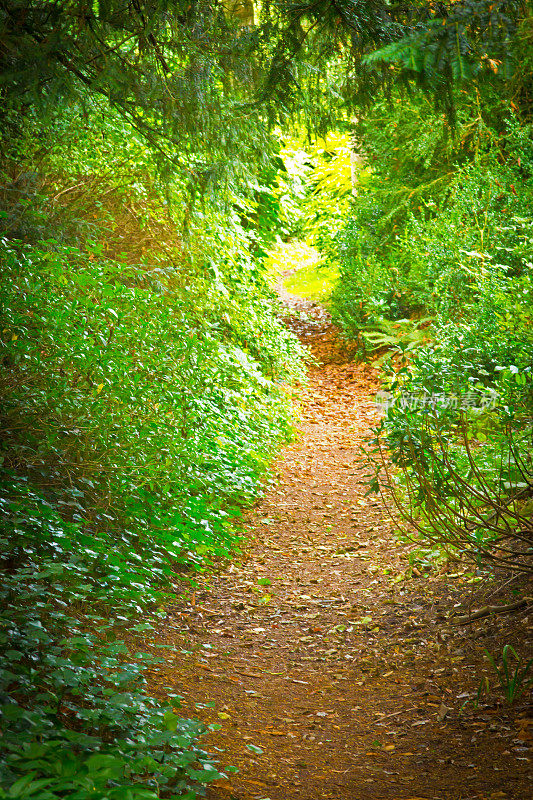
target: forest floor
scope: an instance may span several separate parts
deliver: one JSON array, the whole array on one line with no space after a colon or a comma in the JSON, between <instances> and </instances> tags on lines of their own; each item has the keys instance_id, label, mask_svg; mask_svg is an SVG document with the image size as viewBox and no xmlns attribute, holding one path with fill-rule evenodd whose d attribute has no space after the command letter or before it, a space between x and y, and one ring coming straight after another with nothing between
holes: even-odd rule
<instances>
[{"instance_id":1,"label":"forest floor","mask_svg":"<svg viewBox=\"0 0 533 800\"><path fill-rule=\"evenodd\" d=\"M298 435L274 466L272 482L262 500L246 517L248 542L238 562L214 572L205 588L170 610L153 641L173 645L176 653L153 676L154 686L171 686L185 698L180 713L222 726L208 734L201 745L240 770L207 791L209 800L474 800L529 800L533 795L532 777L533 707L522 699L511 708L503 703L501 691L483 651L500 654L504 644L511 643L524 656L531 649L532 627L525 610L510 617L493 616L465 625L452 625L450 614L512 599L512 585L497 593L489 582L478 583L466 568L448 563L439 574L415 560L415 544L401 541L381 499L366 495L365 470L359 451L378 414L373 399L379 384L371 366L354 361L323 308L286 296L288 321L318 360L309 373L309 384L298 388L301 415ZM492 688L476 709L473 702L483 674L488 675Z\"/></svg>"}]
</instances>

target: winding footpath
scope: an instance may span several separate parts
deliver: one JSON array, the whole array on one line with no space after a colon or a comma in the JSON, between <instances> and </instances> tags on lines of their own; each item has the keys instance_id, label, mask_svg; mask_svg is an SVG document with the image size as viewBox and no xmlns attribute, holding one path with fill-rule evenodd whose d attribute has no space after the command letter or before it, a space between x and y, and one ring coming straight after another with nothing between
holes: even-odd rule
<instances>
[{"instance_id":1,"label":"winding footpath","mask_svg":"<svg viewBox=\"0 0 533 800\"><path fill-rule=\"evenodd\" d=\"M501 650L501 644L518 636L533 638L528 620L518 617L509 637L502 641L502 620L481 620L466 629L448 624L446 617L454 606L464 611L471 599L467 575L456 575L448 564L448 575L424 572L423 558L416 561L413 543L400 543L381 500L366 496L365 469L360 448L377 418L373 400L378 382L370 366L353 362L323 309L292 300L307 316L289 321L319 361L310 371L309 384L296 392L302 408L298 436L274 466L272 486L245 522L250 539L241 560L212 575L209 586L169 612L156 640L176 647L175 655L154 677L155 685L172 685L185 699L182 712L221 726L201 744L240 771L208 790L210 800L500 800L530 800L532 795L530 750L533 716L526 703L509 711L494 697L475 711L472 702L485 667L484 648Z\"/></svg>"}]
</instances>

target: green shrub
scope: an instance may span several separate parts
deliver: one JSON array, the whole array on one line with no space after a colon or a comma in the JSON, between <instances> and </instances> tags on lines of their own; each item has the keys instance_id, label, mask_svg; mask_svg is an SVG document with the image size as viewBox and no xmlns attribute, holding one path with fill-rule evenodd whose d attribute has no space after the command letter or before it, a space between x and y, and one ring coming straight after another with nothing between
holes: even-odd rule
<instances>
[{"instance_id":1,"label":"green shrub","mask_svg":"<svg viewBox=\"0 0 533 800\"><path fill-rule=\"evenodd\" d=\"M1 469L0 658L0 797L57 798L192 798L205 793L204 786L219 776L214 759L197 745L206 726L179 716L179 697L169 690L164 703L149 696L145 671L155 658L135 651L135 641L211 562L239 550L241 508L257 498L270 459L291 433L289 383L302 374L302 347L278 319L278 305L265 283L262 253L272 234L272 175L266 170L246 188L245 179L221 190L221 206L193 198L186 181L163 182L153 153L122 120L89 99L85 107L60 107L48 121L28 111L24 131L5 148L1 165L0 314Z\"/></svg>"},{"instance_id":2,"label":"green shrub","mask_svg":"<svg viewBox=\"0 0 533 800\"><path fill-rule=\"evenodd\" d=\"M358 336L363 329L379 330L381 322L438 315L456 319L469 314L469 306L476 300L479 284L490 274L503 274L519 278L529 257L533 161L529 124L521 124L512 116L506 115L504 138L479 118L473 131L472 108L464 107L461 127L454 140L442 121L427 109L428 121L422 122L423 100L394 107L386 124L379 109L366 121L363 133L370 163L377 161L370 179L361 187L340 243L340 279L333 300L336 317L349 335ZM414 137L414 128L419 125L423 135Z\"/></svg>"},{"instance_id":3,"label":"green shrub","mask_svg":"<svg viewBox=\"0 0 533 800\"><path fill-rule=\"evenodd\" d=\"M532 315L533 270L529 268L527 276L521 277L522 292L516 293L516 280L508 278L486 285L469 321L442 323L433 330L434 342L416 351L409 364L390 374L391 399L377 435L381 449L380 468L385 468L387 482L399 510L423 539L475 560L479 566L488 561L516 572L532 573L533 569L533 527L531 513L533 478L532 421L533 399L533 354ZM390 454L391 466L387 466L386 451Z\"/></svg>"},{"instance_id":4,"label":"green shrub","mask_svg":"<svg viewBox=\"0 0 533 800\"><path fill-rule=\"evenodd\" d=\"M393 395L377 434L376 471L382 470L398 509L425 542L471 557L480 565L488 561L514 571L530 573L533 569L533 530L530 511L533 477L531 442L532 383L533 231L533 152L530 121L485 88L483 96L458 95L456 130L420 96L375 106L358 129L373 171L355 199L340 245L340 277L333 296L334 314L349 336L358 337L363 354L374 351L386 365L385 383Z\"/></svg>"},{"instance_id":5,"label":"green shrub","mask_svg":"<svg viewBox=\"0 0 533 800\"><path fill-rule=\"evenodd\" d=\"M144 670L159 660L148 654L130 654L128 647L112 633L115 620L92 614L87 619L98 632L89 634L69 612L70 605L94 602L92 587L99 574L84 546L87 540L50 509L50 504L21 491L16 501L2 501L2 544L11 544L9 526L11 522L20 549L25 551L25 565L4 572L1 589L0 638L3 653L0 671L0 712L3 732L0 753L0 797L51 800L68 797L83 800L96 797L117 800L148 800L163 797L193 798L204 794L203 785L221 776L212 757L198 747L197 739L207 729L198 721L179 718L179 697L169 689L164 703L146 695ZM138 624L134 630L152 626ZM124 609L119 618L125 623Z\"/></svg>"}]
</instances>

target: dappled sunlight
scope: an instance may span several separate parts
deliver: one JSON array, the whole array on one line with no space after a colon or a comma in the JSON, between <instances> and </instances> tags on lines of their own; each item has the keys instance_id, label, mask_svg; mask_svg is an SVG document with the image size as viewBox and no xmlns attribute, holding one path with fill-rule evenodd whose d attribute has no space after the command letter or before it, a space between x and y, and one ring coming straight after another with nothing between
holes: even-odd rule
<instances>
[{"instance_id":1,"label":"dappled sunlight","mask_svg":"<svg viewBox=\"0 0 533 800\"><path fill-rule=\"evenodd\" d=\"M304 241L291 240L287 242L278 242L270 252L267 260L269 280L274 287L280 283L287 292L299 297L318 302L327 302L331 294L335 282L338 277L338 270L330 266L324 264L322 256L316 247L308 244Z\"/></svg>"}]
</instances>

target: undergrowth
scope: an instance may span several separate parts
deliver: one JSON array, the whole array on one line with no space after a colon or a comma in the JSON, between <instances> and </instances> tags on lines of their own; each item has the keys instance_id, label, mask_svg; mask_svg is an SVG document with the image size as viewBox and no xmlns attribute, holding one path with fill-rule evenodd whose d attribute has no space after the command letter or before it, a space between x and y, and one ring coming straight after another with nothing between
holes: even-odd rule
<instances>
[{"instance_id":1,"label":"undergrowth","mask_svg":"<svg viewBox=\"0 0 533 800\"><path fill-rule=\"evenodd\" d=\"M442 552L473 560L479 574L489 571L504 583L507 576L533 573L532 474L531 426L533 353L531 336L533 155L529 106L519 109L507 98L497 98L490 85L471 93L456 92L456 129L421 95L377 103L359 126L359 137L372 171L355 198L339 245L340 277L333 294L334 317L359 344L360 355L382 365L383 388L388 390L382 421L376 432L371 490L384 485L416 541Z\"/></svg>"},{"instance_id":2,"label":"undergrowth","mask_svg":"<svg viewBox=\"0 0 533 800\"><path fill-rule=\"evenodd\" d=\"M179 717L180 697L169 688L159 701L147 694L145 670L157 661L154 655L135 651L135 638L165 616L165 607L188 589L213 560L228 557L239 547L241 509L256 498L268 465L279 445L291 435L288 384L302 373L302 349L277 318L277 305L266 283L262 262L277 202L271 191L277 164L233 197L230 212L206 204L184 220L181 213L188 195L182 184L161 184L149 150L118 117L87 104L81 117L70 107L45 124L28 116L24 134L4 150L0 249L2 438L1 449L1 638L0 695L3 731L0 748L0 797L39 800L105 798L116 800L196 797L221 774L212 755L203 751L197 742L206 729L199 721Z\"/></svg>"}]
</instances>

